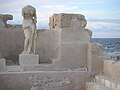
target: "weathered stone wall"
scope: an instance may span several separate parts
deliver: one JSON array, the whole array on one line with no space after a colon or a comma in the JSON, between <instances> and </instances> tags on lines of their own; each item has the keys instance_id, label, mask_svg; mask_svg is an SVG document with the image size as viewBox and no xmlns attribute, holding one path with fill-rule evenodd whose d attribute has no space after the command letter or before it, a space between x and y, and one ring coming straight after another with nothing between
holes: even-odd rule
<instances>
[{"instance_id":1,"label":"weathered stone wall","mask_svg":"<svg viewBox=\"0 0 120 90\"><path fill-rule=\"evenodd\" d=\"M8 73L4 72L0 72L0 90L85 90L85 83L90 80L89 76L89 72L87 71L81 71L77 72L73 71L75 72L69 71L42 71L36 72L32 71L30 72L6 72Z\"/></svg>"},{"instance_id":2,"label":"weathered stone wall","mask_svg":"<svg viewBox=\"0 0 120 90\"><path fill-rule=\"evenodd\" d=\"M21 52L22 52L23 48L24 39L24 35L21 30L9 30L5 29L7 30L0 30L0 50L1 56L2 58L6 58L7 60L11 60L15 63L18 63L18 57Z\"/></svg>"},{"instance_id":3,"label":"weathered stone wall","mask_svg":"<svg viewBox=\"0 0 120 90\"><path fill-rule=\"evenodd\" d=\"M52 59L55 59L60 57L60 52L61 54L60 50L61 52L61 30L60 29L58 30L38 30L37 44L36 47L36 53L40 55L39 58L40 56L40 62L51 62Z\"/></svg>"},{"instance_id":4,"label":"weathered stone wall","mask_svg":"<svg viewBox=\"0 0 120 90\"><path fill-rule=\"evenodd\" d=\"M38 54L40 59L40 62L51 62L51 60L59 58L61 58L61 50L62 50L62 53L64 52L64 54L62 54L62 58L65 59L66 65L69 66L69 63L67 63L67 61L70 62L71 63L76 56L76 61L77 62L79 62L77 66L79 65L86 66L87 44L82 43L81 44L79 40L73 40L73 41L69 43L69 41L70 39L64 42L65 39L67 38L60 37L64 35L61 35L61 29L57 30L38 30L37 33L38 37L37 37L36 54ZM24 43L24 35L22 31L20 30L0 30L0 49L1 57L3 58L7 58L5 59L14 61L14 63L18 63L18 58L20 53L22 52ZM72 55L73 55L71 59L68 61L68 60L71 56ZM62 44L61 43L61 38L62 40ZM62 46L62 48L61 49L61 44ZM75 52L74 53L74 54L71 53ZM63 30L62 32L64 32ZM79 55L77 56L75 55ZM66 57L66 59L64 58ZM74 64L73 66L75 66Z\"/></svg>"},{"instance_id":5,"label":"weathered stone wall","mask_svg":"<svg viewBox=\"0 0 120 90\"><path fill-rule=\"evenodd\" d=\"M61 34L61 42L78 42L83 43L81 42L85 43L89 43L91 41L91 37L87 31L79 28L80 29L74 28L77 30L73 30L72 28L63 28Z\"/></svg>"},{"instance_id":6,"label":"weathered stone wall","mask_svg":"<svg viewBox=\"0 0 120 90\"><path fill-rule=\"evenodd\" d=\"M55 67L59 69L60 68L70 68L83 67L87 67L87 63L88 47L88 43L90 43L91 36L90 38L89 33L84 30L83 29L74 27L74 30L73 27L69 27L71 28L62 28L61 35L61 59L60 57L58 61L58 59L53 63L55 63Z\"/></svg>"},{"instance_id":7,"label":"weathered stone wall","mask_svg":"<svg viewBox=\"0 0 120 90\"><path fill-rule=\"evenodd\" d=\"M113 78L111 79L119 80L120 82L120 62L119 61L109 60L105 60L104 63L104 70L103 70L105 75L108 77Z\"/></svg>"},{"instance_id":8,"label":"weathered stone wall","mask_svg":"<svg viewBox=\"0 0 120 90\"><path fill-rule=\"evenodd\" d=\"M63 42L61 44L61 58L60 59L55 61L55 68L60 69L64 68L62 69L74 68L87 67L87 45L89 44L85 43L83 43L75 42L77 43L73 42L74 43L70 42L69 43L65 42L67 43Z\"/></svg>"},{"instance_id":9,"label":"weathered stone wall","mask_svg":"<svg viewBox=\"0 0 120 90\"><path fill-rule=\"evenodd\" d=\"M88 47L87 56L87 64L88 70L92 73L96 74L104 72L103 71L103 65L104 57L103 56L102 45L97 43L88 43Z\"/></svg>"},{"instance_id":10,"label":"weathered stone wall","mask_svg":"<svg viewBox=\"0 0 120 90\"><path fill-rule=\"evenodd\" d=\"M21 29L17 30L0 30L0 54L1 58L6 58L7 60L11 60L15 63L18 63L18 58L20 53L22 52L24 44L24 34L21 30ZM50 31L46 30L38 30L37 33L38 34L37 41L36 50L36 54L40 55L40 62L51 62L52 57L53 58L55 58L59 57L60 49L59 51L60 47L60 30L51 31L49 30Z\"/></svg>"}]
</instances>

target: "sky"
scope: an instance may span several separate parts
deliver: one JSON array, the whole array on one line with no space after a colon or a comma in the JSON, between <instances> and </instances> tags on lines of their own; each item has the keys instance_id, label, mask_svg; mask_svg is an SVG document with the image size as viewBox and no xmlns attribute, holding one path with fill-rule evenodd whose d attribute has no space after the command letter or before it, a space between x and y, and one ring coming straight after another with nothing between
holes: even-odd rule
<instances>
[{"instance_id":1,"label":"sky","mask_svg":"<svg viewBox=\"0 0 120 90\"><path fill-rule=\"evenodd\" d=\"M37 28L49 28L49 24L48 26L49 21L49 17L53 15L55 13L71 13L80 14L84 15L87 21L87 25L86 28L90 29L93 33L93 38L120 38L120 0L0 0L0 14L9 14L13 15L13 20L9 20L8 23L13 24L22 24L23 16L22 18L21 12L22 8L27 5L31 5L36 8L37 12Z\"/></svg>"}]
</instances>

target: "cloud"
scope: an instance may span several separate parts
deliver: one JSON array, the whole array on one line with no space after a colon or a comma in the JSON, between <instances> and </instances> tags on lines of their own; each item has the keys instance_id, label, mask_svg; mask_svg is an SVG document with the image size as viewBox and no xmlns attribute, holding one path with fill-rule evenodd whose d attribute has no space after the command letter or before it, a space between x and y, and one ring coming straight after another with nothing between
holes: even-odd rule
<instances>
[{"instance_id":1,"label":"cloud","mask_svg":"<svg viewBox=\"0 0 120 90\"><path fill-rule=\"evenodd\" d=\"M91 1L87 0L56 0L58 1L54 0L51 0L47 3L48 2L44 3L49 5L50 4L54 5L63 4L84 4L97 3L103 3L105 1L103 0L89 0Z\"/></svg>"},{"instance_id":2,"label":"cloud","mask_svg":"<svg viewBox=\"0 0 120 90\"><path fill-rule=\"evenodd\" d=\"M58 5L42 5L44 6L40 6L39 9L37 9L38 14L37 12L38 22L38 27L41 28L42 27L43 28L47 27L45 28L49 28L48 25L49 21L49 17L53 15L55 13L68 13L69 11L69 13L73 11L76 11L80 8L77 6L72 6Z\"/></svg>"},{"instance_id":3,"label":"cloud","mask_svg":"<svg viewBox=\"0 0 120 90\"><path fill-rule=\"evenodd\" d=\"M97 22L93 21L95 22L88 21L87 28L89 28L92 32L93 30L93 37L98 38L102 38L100 37L105 38L119 38L120 36L120 23L112 23L106 22L102 21L104 22L99 21L101 22Z\"/></svg>"},{"instance_id":4,"label":"cloud","mask_svg":"<svg viewBox=\"0 0 120 90\"><path fill-rule=\"evenodd\" d=\"M37 9L37 15L38 25L39 27L43 27L43 26L42 26L44 22L44 26L47 26L45 27L48 28L49 17L55 13L68 13L69 11L69 13L73 11L78 11L79 9L79 7L77 6L72 6L58 5L43 5L38 8ZM21 10L16 10L16 12L12 12L11 10L11 13L14 13L14 19L12 21L8 21L8 23L15 23L13 22L18 23L22 23L22 21Z\"/></svg>"},{"instance_id":5,"label":"cloud","mask_svg":"<svg viewBox=\"0 0 120 90\"><path fill-rule=\"evenodd\" d=\"M31 5L38 8L39 7L49 5L47 6L52 5L50 6L55 5L73 5L77 4L75 5L86 4L93 4L102 3L105 1L103 0L89 0L91 1L87 0L56 0L58 1L54 0L23 0L25 1L17 0L8 0L4 1L6 0L1 0L0 3L1 1L0 6L0 13L1 11L14 10L12 9L18 10L19 8L19 10L23 7L27 5Z\"/></svg>"},{"instance_id":6,"label":"cloud","mask_svg":"<svg viewBox=\"0 0 120 90\"><path fill-rule=\"evenodd\" d=\"M4 6L9 4L10 5L14 5L18 4L16 5L21 4L19 5L28 4L34 4L38 5L36 4L43 5L53 5L66 4L74 4L87 3L101 3L107 0L89 0L91 1L87 0L56 0L58 1L54 0L23 0L25 1L17 0L1 0L1 5Z\"/></svg>"},{"instance_id":7,"label":"cloud","mask_svg":"<svg viewBox=\"0 0 120 90\"><path fill-rule=\"evenodd\" d=\"M40 12L38 13L38 17L43 18L44 19L44 17L48 18L48 16L52 15L53 13L63 13L63 12L71 12L71 11L76 11L79 10L79 7L78 6L65 6L65 5L45 5L45 6L42 6L38 8L37 11ZM39 14L39 13L41 13Z\"/></svg>"},{"instance_id":8,"label":"cloud","mask_svg":"<svg viewBox=\"0 0 120 90\"><path fill-rule=\"evenodd\" d=\"M118 23L119 24L120 23L120 19L97 19L93 18L95 19L88 19L88 21L93 22L98 22L111 23Z\"/></svg>"}]
</instances>

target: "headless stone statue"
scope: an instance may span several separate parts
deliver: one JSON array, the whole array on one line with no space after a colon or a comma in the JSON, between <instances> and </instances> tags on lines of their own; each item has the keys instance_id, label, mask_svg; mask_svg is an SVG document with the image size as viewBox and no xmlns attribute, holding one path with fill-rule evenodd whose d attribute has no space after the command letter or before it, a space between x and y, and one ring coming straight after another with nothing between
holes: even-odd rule
<instances>
[{"instance_id":1,"label":"headless stone statue","mask_svg":"<svg viewBox=\"0 0 120 90\"><path fill-rule=\"evenodd\" d=\"M25 38L24 45L24 49L22 53L28 54L32 54L35 53L36 39L36 22L37 24L36 17L36 12L35 8L29 5L25 6L22 10L22 15L24 19L23 22L22 26L22 30L24 31Z\"/></svg>"}]
</instances>

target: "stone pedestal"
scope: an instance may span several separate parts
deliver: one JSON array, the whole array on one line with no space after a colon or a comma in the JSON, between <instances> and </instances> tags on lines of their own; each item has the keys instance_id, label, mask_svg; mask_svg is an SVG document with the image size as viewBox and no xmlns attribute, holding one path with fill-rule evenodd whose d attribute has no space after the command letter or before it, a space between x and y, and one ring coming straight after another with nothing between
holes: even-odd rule
<instances>
[{"instance_id":1,"label":"stone pedestal","mask_svg":"<svg viewBox=\"0 0 120 90\"><path fill-rule=\"evenodd\" d=\"M20 54L19 57L19 61L20 65L32 65L40 63L39 62L39 55L33 54Z\"/></svg>"}]
</instances>

